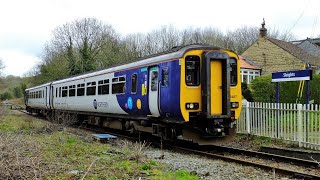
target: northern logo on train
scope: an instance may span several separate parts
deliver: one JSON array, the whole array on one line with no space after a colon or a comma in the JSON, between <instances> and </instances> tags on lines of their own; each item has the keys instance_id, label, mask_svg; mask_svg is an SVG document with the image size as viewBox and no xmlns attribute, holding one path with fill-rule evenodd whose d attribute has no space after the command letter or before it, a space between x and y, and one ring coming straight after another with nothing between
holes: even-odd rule
<instances>
[{"instance_id":1,"label":"northern logo on train","mask_svg":"<svg viewBox=\"0 0 320 180\"><path fill-rule=\"evenodd\" d=\"M93 106L96 110L97 108L97 102L95 98L93 102Z\"/></svg>"}]
</instances>

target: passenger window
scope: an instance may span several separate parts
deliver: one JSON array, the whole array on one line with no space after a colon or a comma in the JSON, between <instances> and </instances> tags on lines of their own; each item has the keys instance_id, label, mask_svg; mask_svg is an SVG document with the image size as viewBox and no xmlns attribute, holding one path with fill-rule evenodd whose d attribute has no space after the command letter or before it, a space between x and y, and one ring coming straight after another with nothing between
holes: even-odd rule
<instances>
[{"instance_id":1,"label":"passenger window","mask_svg":"<svg viewBox=\"0 0 320 180\"><path fill-rule=\"evenodd\" d=\"M88 96L97 94L96 93L96 82L88 82L87 85L87 90L86 95Z\"/></svg>"},{"instance_id":2,"label":"passenger window","mask_svg":"<svg viewBox=\"0 0 320 180\"><path fill-rule=\"evenodd\" d=\"M185 74L186 84L189 86L196 86L200 85L200 57L198 56L188 56L184 59L186 60L185 67Z\"/></svg>"},{"instance_id":3,"label":"passenger window","mask_svg":"<svg viewBox=\"0 0 320 180\"><path fill-rule=\"evenodd\" d=\"M69 88L69 97L71 97L75 96L75 85L70 85Z\"/></svg>"},{"instance_id":4,"label":"passenger window","mask_svg":"<svg viewBox=\"0 0 320 180\"><path fill-rule=\"evenodd\" d=\"M68 95L68 86L64 86L63 88L62 86L62 97L67 97Z\"/></svg>"},{"instance_id":5,"label":"passenger window","mask_svg":"<svg viewBox=\"0 0 320 180\"><path fill-rule=\"evenodd\" d=\"M158 87L158 71L151 71L151 91L157 91Z\"/></svg>"},{"instance_id":6,"label":"passenger window","mask_svg":"<svg viewBox=\"0 0 320 180\"><path fill-rule=\"evenodd\" d=\"M109 94L109 79L105 79L107 80L102 80L98 81L98 95Z\"/></svg>"},{"instance_id":7,"label":"passenger window","mask_svg":"<svg viewBox=\"0 0 320 180\"><path fill-rule=\"evenodd\" d=\"M54 89L56 90L55 95L55 97L58 97L58 88Z\"/></svg>"},{"instance_id":8,"label":"passenger window","mask_svg":"<svg viewBox=\"0 0 320 180\"><path fill-rule=\"evenodd\" d=\"M123 76L121 77L117 77L112 79L112 94L118 94L125 93L125 77Z\"/></svg>"},{"instance_id":9,"label":"passenger window","mask_svg":"<svg viewBox=\"0 0 320 180\"><path fill-rule=\"evenodd\" d=\"M230 85L233 86L237 85L237 62L235 58L231 58L229 59L230 69L231 67L230 74Z\"/></svg>"},{"instance_id":10,"label":"passenger window","mask_svg":"<svg viewBox=\"0 0 320 180\"><path fill-rule=\"evenodd\" d=\"M131 79L131 93L137 93L137 74L132 74Z\"/></svg>"},{"instance_id":11,"label":"passenger window","mask_svg":"<svg viewBox=\"0 0 320 180\"><path fill-rule=\"evenodd\" d=\"M82 84L78 84L77 87L77 96L84 96L85 92L85 84L84 83Z\"/></svg>"},{"instance_id":12,"label":"passenger window","mask_svg":"<svg viewBox=\"0 0 320 180\"><path fill-rule=\"evenodd\" d=\"M169 85L169 75L168 68L163 68L162 71L162 86L164 86L164 87Z\"/></svg>"},{"instance_id":13,"label":"passenger window","mask_svg":"<svg viewBox=\"0 0 320 180\"><path fill-rule=\"evenodd\" d=\"M61 97L61 87L59 87L59 97Z\"/></svg>"}]
</instances>

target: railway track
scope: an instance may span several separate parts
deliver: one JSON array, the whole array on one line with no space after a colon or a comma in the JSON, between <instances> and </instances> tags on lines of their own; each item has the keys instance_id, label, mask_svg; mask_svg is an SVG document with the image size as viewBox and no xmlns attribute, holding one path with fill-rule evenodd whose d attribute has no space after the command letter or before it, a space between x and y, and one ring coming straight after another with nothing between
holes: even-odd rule
<instances>
[{"instance_id":1,"label":"railway track","mask_svg":"<svg viewBox=\"0 0 320 180\"><path fill-rule=\"evenodd\" d=\"M270 153L242 149L231 147L224 146L218 145L211 145L207 147L202 147L202 149L207 149L207 151L221 152L225 153L227 152L232 154L243 155L251 157L263 158L264 159L271 160L293 164L310 168L320 168L320 166L318 162L314 160L309 160L297 158L289 156L281 155Z\"/></svg>"},{"instance_id":2,"label":"railway track","mask_svg":"<svg viewBox=\"0 0 320 180\"><path fill-rule=\"evenodd\" d=\"M263 169L267 171L272 171L272 172L280 174L289 176L293 178L310 179L320 179L320 175L311 174L303 172L298 172L294 170L287 169L269 165L263 164L258 162L254 162L236 158L229 156L206 152L187 148L179 147L174 147L174 149L181 152L190 154L191 153L197 155L204 156L210 158L216 159L220 159L224 161L232 162L244 165L256 167Z\"/></svg>"},{"instance_id":3,"label":"railway track","mask_svg":"<svg viewBox=\"0 0 320 180\"><path fill-rule=\"evenodd\" d=\"M315 174L307 173L303 171L292 170L284 168L278 166L270 165L264 163L252 161L234 157L233 155L239 155L251 157L255 157L270 160L277 162L281 162L291 164L295 164L301 166L305 168L311 168L319 170L320 167L318 162L302 159L285 156L262 152L240 149L217 145L198 146L196 150L193 148L189 148L185 146L179 146L175 145L165 144L164 147L172 150L189 154L193 154L210 158L215 159L220 159L224 161L237 163L240 164L259 168L276 173L288 176L293 178L308 179L320 179L320 174ZM88 127L74 126L74 128L78 128L95 133L108 133L126 139L138 141L141 137L134 137L113 131L108 131L105 129ZM28 114L21 106L12 105L12 109ZM160 147L160 143L151 142L159 147Z\"/></svg>"},{"instance_id":4,"label":"railway track","mask_svg":"<svg viewBox=\"0 0 320 180\"><path fill-rule=\"evenodd\" d=\"M301 159L277 155L255 151L234 148L223 146L214 145L206 146L205 148L201 147L197 150L185 147L177 146L175 145L165 144L164 147L171 150L188 154L193 154L214 159L219 159L224 161L236 163L248 166L256 167L264 170L273 172L279 174L288 176L292 178L305 179L320 179L320 175L312 174L301 171L301 172L266 164L260 162L256 162L248 160L236 158L232 156L227 155L226 152L228 153L241 155L252 156L265 159L272 159L273 161L287 163L291 164L293 163L297 165L309 168L315 168L319 169L317 162L308 161ZM108 133L126 139L138 141L138 137L127 136L123 134L119 134L115 132L106 131L102 129L98 129L100 130L84 127L82 129L97 133ZM152 142L153 145L160 147L160 142ZM212 151L214 147L214 153L208 151L208 150Z\"/></svg>"}]
</instances>

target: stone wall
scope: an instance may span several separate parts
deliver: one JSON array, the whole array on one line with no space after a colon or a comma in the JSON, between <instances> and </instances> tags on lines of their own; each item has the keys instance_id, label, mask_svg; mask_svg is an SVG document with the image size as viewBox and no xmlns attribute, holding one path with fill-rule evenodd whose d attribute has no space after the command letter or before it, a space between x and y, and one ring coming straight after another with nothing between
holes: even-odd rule
<instances>
[{"instance_id":1,"label":"stone wall","mask_svg":"<svg viewBox=\"0 0 320 180\"><path fill-rule=\"evenodd\" d=\"M256 42L247 49L242 55L262 68L261 76L262 75L270 74L273 72L281 71L298 70L303 68L304 62L294 56L265 38L259 38Z\"/></svg>"}]
</instances>

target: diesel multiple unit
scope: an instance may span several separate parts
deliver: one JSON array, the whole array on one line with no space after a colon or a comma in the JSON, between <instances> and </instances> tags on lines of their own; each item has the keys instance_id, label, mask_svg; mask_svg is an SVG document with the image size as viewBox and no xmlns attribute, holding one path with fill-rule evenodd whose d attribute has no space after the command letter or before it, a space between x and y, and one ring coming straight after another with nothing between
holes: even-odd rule
<instances>
[{"instance_id":1,"label":"diesel multiple unit","mask_svg":"<svg viewBox=\"0 0 320 180\"><path fill-rule=\"evenodd\" d=\"M231 123L239 118L241 109L241 89L239 60L237 54L231 51L208 45L190 45L182 47L177 47L169 51L146 57L131 63L51 82L27 89L25 93L25 100L27 111L33 113L38 113L46 116L50 119L61 123L68 122L84 121L96 125L135 132L146 132L169 139L182 135L184 131L191 131L204 136L219 136L228 134L231 127Z\"/></svg>"}]
</instances>

